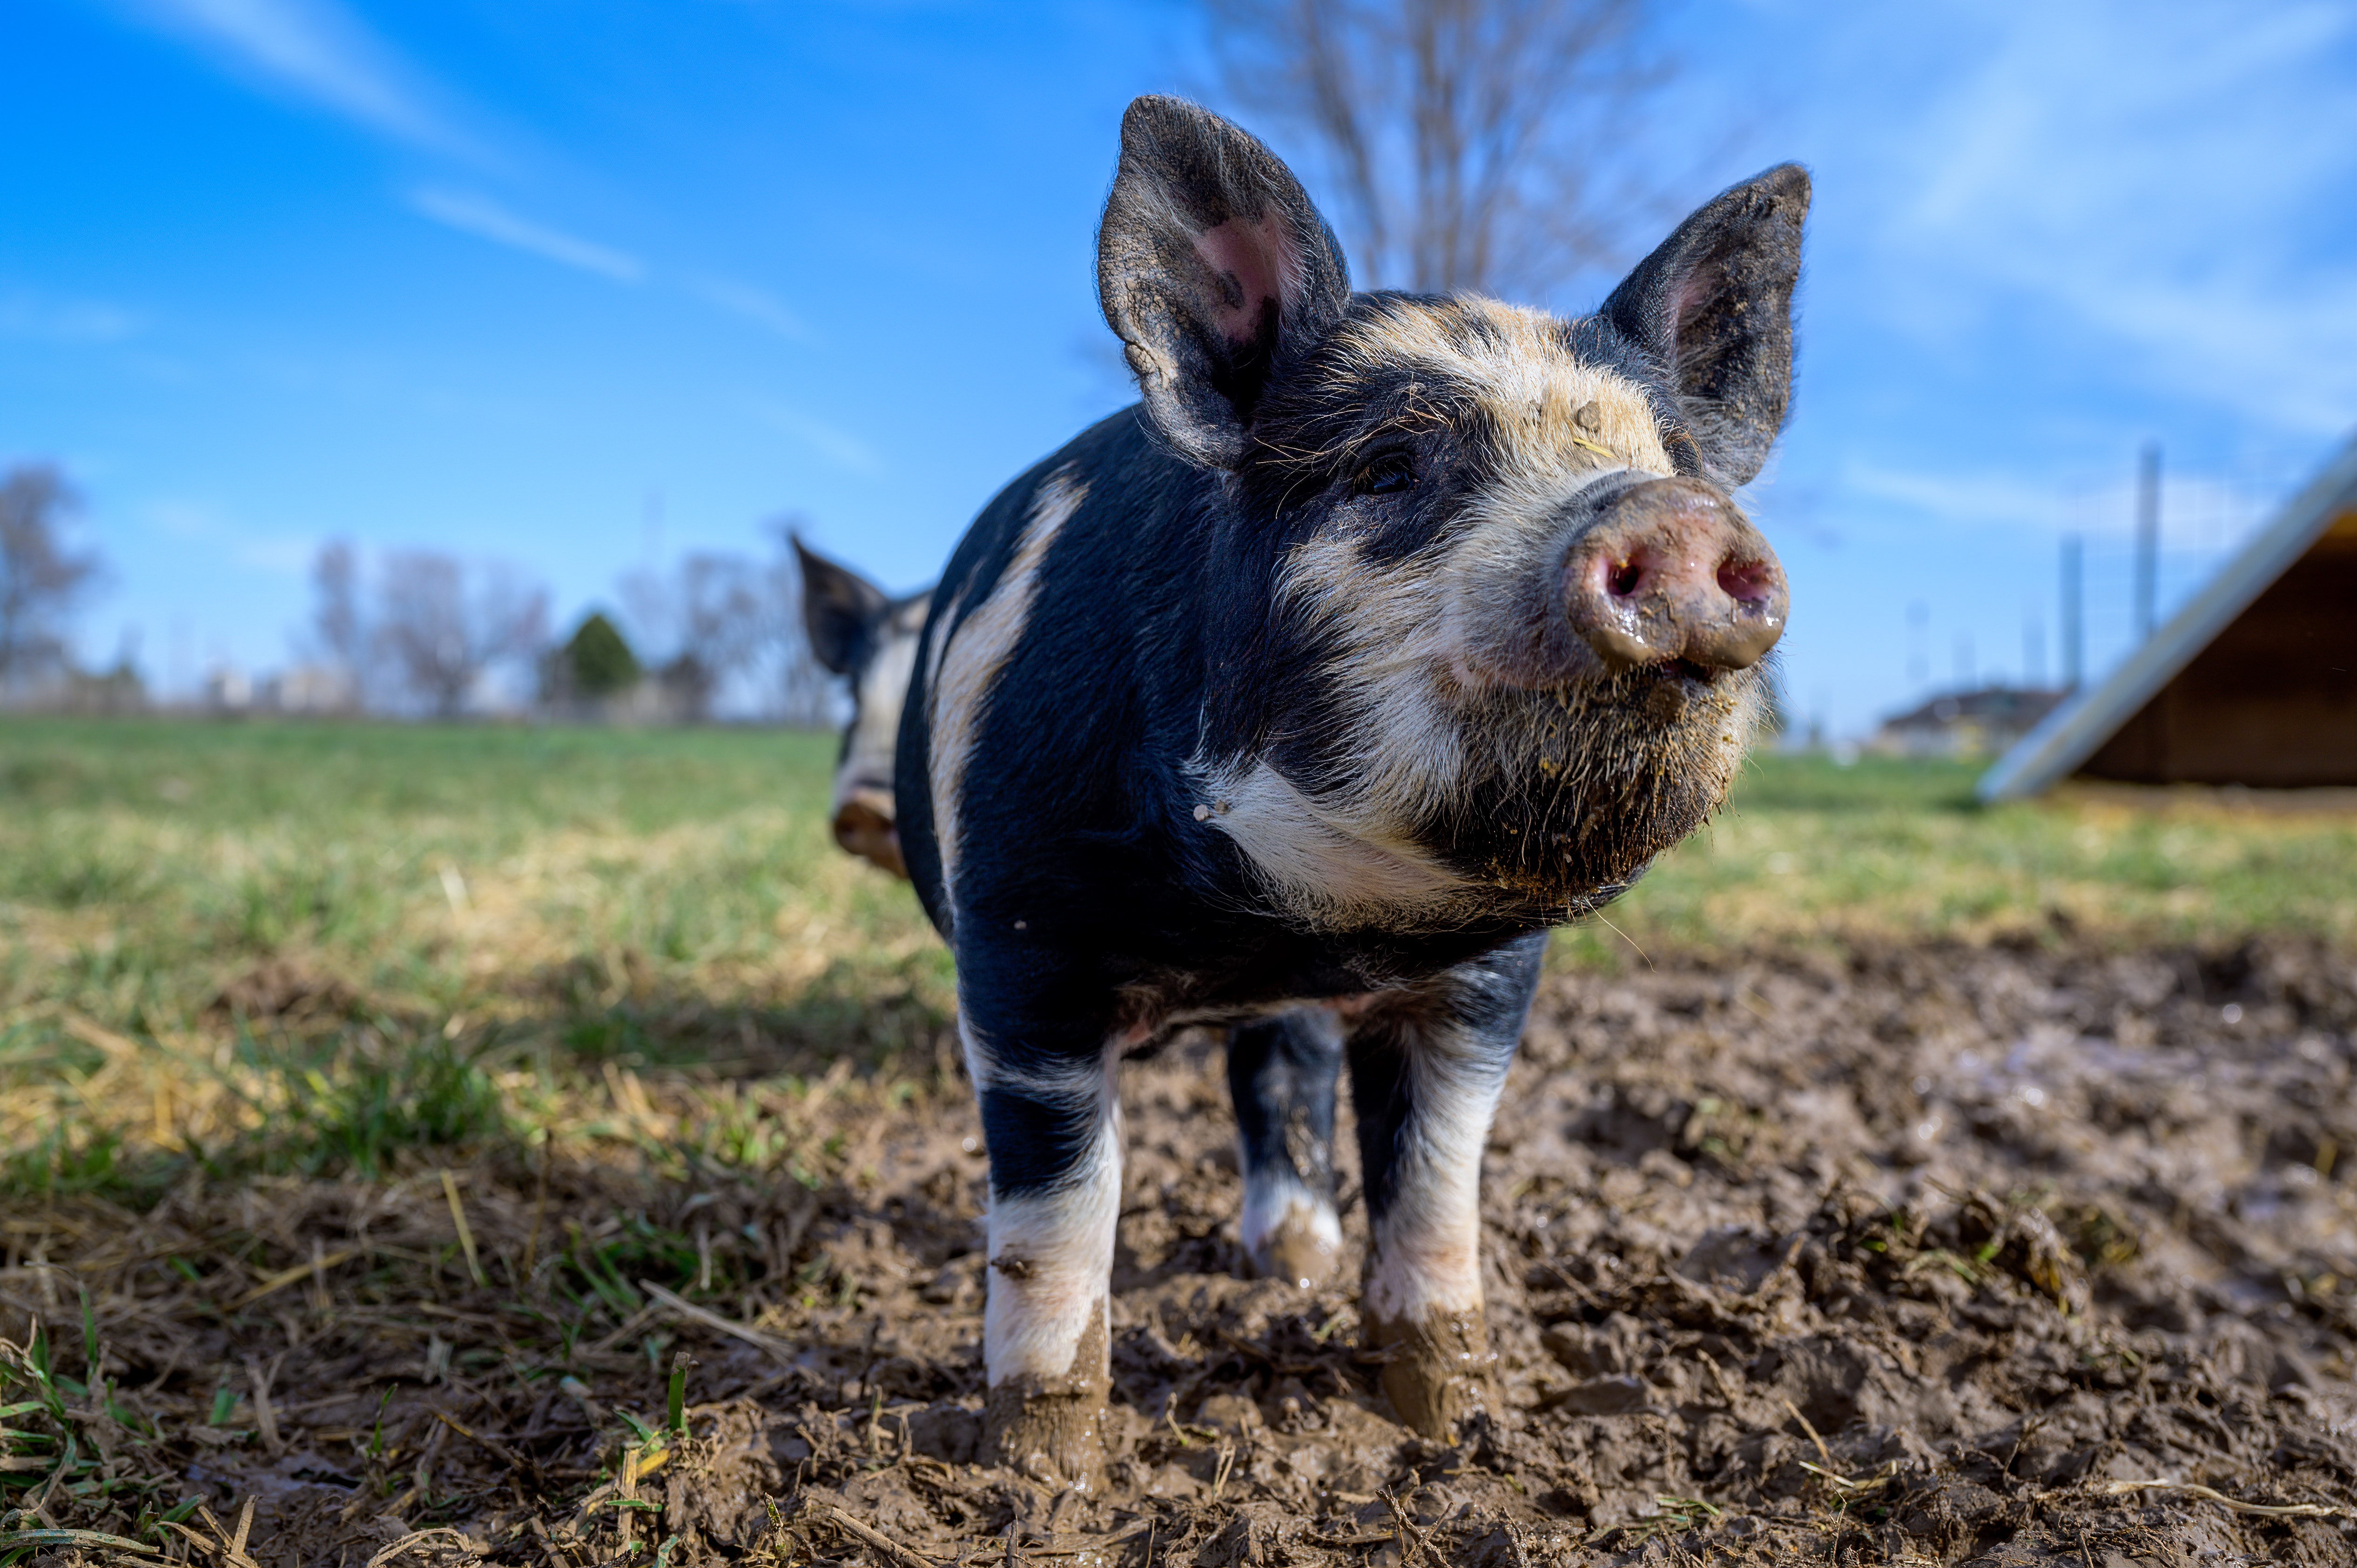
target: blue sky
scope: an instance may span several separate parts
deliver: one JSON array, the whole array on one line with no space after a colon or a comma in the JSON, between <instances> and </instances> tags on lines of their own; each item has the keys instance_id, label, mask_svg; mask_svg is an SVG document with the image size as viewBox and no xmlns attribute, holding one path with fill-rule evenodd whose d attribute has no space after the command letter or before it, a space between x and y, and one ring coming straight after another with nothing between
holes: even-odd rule
<instances>
[{"instance_id":1,"label":"blue sky","mask_svg":"<svg viewBox=\"0 0 2357 1568\"><path fill-rule=\"evenodd\" d=\"M211 661L281 665L308 614L305 566L323 538L504 557L548 581L564 617L601 600L652 552L760 547L763 520L799 510L817 541L899 585L927 580L973 512L1009 477L1121 401L1092 299L1092 238L1123 103L1139 91L1204 91L1202 19L1178 0L1129 5L471 0L398 6L346 0L16 0L0 19L0 462L53 457L77 479L114 580L83 621L89 658L134 635L152 679L189 682ZM2342 5L1696 4L1668 11L1663 38L1686 67L1660 125L1690 202L1778 158L1803 159L1816 176L1797 412L1781 456L1750 497L1792 570L1796 605L1786 671L1796 706L1844 734L1962 672L2020 674L2026 619L2053 629L2056 542L2066 528L2089 532L2092 653L2100 666L2125 646L2131 472L2143 440L2167 451L2165 597L2181 596L2260 510L2357 426L2357 13ZM1590 305L1610 280L1587 279L1552 306Z\"/></svg>"}]
</instances>

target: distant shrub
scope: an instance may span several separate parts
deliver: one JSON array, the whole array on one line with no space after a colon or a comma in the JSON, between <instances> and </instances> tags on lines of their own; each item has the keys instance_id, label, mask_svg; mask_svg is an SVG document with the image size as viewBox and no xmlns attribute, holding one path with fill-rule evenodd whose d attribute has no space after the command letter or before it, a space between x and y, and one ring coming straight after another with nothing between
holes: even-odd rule
<instances>
[{"instance_id":1,"label":"distant shrub","mask_svg":"<svg viewBox=\"0 0 2357 1568\"><path fill-rule=\"evenodd\" d=\"M593 612L585 618L560 652L574 693L583 698L597 699L611 696L637 685L642 675L641 664L619 629L602 613Z\"/></svg>"}]
</instances>

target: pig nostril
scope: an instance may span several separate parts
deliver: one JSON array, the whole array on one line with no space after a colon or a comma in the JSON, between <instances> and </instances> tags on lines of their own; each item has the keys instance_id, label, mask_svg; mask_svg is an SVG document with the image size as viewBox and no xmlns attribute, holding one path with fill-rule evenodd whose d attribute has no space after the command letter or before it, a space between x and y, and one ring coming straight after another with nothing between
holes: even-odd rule
<instances>
[{"instance_id":1,"label":"pig nostril","mask_svg":"<svg viewBox=\"0 0 2357 1568\"><path fill-rule=\"evenodd\" d=\"M1642 578L1642 568L1634 562L1622 562L1610 566L1607 575L1607 587L1612 595L1619 597L1627 597L1635 592Z\"/></svg>"},{"instance_id":2,"label":"pig nostril","mask_svg":"<svg viewBox=\"0 0 2357 1568\"><path fill-rule=\"evenodd\" d=\"M1764 602L1771 596L1770 572L1765 562L1727 562L1719 567L1717 577L1719 586L1730 598L1741 603L1755 604Z\"/></svg>"}]
</instances>

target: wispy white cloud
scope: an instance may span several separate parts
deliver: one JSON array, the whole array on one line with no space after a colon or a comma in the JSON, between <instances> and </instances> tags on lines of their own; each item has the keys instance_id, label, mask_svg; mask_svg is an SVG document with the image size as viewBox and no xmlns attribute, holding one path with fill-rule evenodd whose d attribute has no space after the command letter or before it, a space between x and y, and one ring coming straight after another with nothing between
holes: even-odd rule
<instances>
[{"instance_id":1,"label":"wispy white cloud","mask_svg":"<svg viewBox=\"0 0 2357 1568\"><path fill-rule=\"evenodd\" d=\"M645 275L646 266L634 255L524 219L488 198L430 186L410 192L409 205L423 216L447 227L565 265L625 283L636 283Z\"/></svg>"},{"instance_id":2,"label":"wispy white cloud","mask_svg":"<svg viewBox=\"0 0 2357 1568\"><path fill-rule=\"evenodd\" d=\"M150 503L144 509L147 521L165 534L218 550L241 565L279 576L300 577L315 558L318 542L307 536L255 533L238 525L210 504L180 499L162 499Z\"/></svg>"},{"instance_id":3,"label":"wispy white cloud","mask_svg":"<svg viewBox=\"0 0 2357 1568\"><path fill-rule=\"evenodd\" d=\"M709 304L752 322L792 341L803 341L809 337L806 325L794 311L759 287L727 280L706 276L689 280L689 289Z\"/></svg>"},{"instance_id":4,"label":"wispy white cloud","mask_svg":"<svg viewBox=\"0 0 2357 1568\"><path fill-rule=\"evenodd\" d=\"M439 95L337 0L132 0L137 14L197 43L241 71L299 96L383 135L447 152L470 151L468 141L434 104Z\"/></svg>"},{"instance_id":5,"label":"wispy white cloud","mask_svg":"<svg viewBox=\"0 0 2357 1568\"><path fill-rule=\"evenodd\" d=\"M1925 524L1975 533L2007 529L2044 540L2067 530L2106 546L2125 546L2133 536L2138 498L2134 476L2121 475L2094 485L2064 489L2046 479L1977 467L1945 471L1854 461L1844 467L1837 489L1854 510L1888 511L1901 527L1912 531ZM2231 473L2164 470L2161 496L2162 540L2167 550L2222 558L2241 544L2287 498L2287 487Z\"/></svg>"},{"instance_id":6,"label":"wispy white cloud","mask_svg":"<svg viewBox=\"0 0 2357 1568\"><path fill-rule=\"evenodd\" d=\"M60 299L24 291L0 295L0 337L74 344L108 344L135 338L145 329L146 322L135 312L111 303L89 299Z\"/></svg>"},{"instance_id":7,"label":"wispy white cloud","mask_svg":"<svg viewBox=\"0 0 2357 1568\"><path fill-rule=\"evenodd\" d=\"M2357 258L2350 244L2357 180L2357 15L2337 5L2151 5L2118 3L1969 13L1983 36L1979 60L1956 73L1892 152L1885 234L1894 317L1926 338L1982 329L1990 313L2043 305L2118 356L2109 380L2284 428L2330 435L2357 420Z\"/></svg>"},{"instance_id":8,"label":"wispy white cloud","mask_svg":"<svg viewBox=\"0 0 2357 1568\"><path fill-rule=\"evenodd\" d=\"M764 402L755 405L755 412L765 423L791 437L842 468L866 476L882 472L881 456L865 441L833 425L780 404Z\"/></svg>"}]
</instances>

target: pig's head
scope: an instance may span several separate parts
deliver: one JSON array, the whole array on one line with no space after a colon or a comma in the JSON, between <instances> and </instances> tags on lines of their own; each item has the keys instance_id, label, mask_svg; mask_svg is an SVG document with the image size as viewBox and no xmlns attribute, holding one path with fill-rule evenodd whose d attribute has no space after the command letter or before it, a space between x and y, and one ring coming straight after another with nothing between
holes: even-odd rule
<instances>
[{"instance_id":1,"label":"pig's head","mask_svg":"<svg viewBox=\"0 0 2357 1568\"><path fill-rule=\"evenodd\" d=\"M1232 837L1288 912L1310 925L1348 926L1569 917L1609 899L1721 803L1765 699L1763 665L1787 616L1783 570L1731 493L1758 474L1787 414L1792 351L1792 301L1811 185L1803 168L1784 165L1723 193L1688 218L1591 316L1565 319L1482 298L1351 292L1340 246L1286 166L1240 129L1181 100L1146 97L1131 105L1100 242L1100 294L1163 441L1219 480L1227 503L1205 517L1228 583L1207 628L1213 669L1192 783L1209 826Z\"/></svg>"},{"instance_id":2,"label":"pig's head","mask_svg":"<svg viewBox=\"0 0 2357 1568\"><path fill-rule=\"evenodd\" d=\"M810 550L798 538L793 541L801 569L805 625L813 652L823 668L847 678L854 710L844 737L834 789L832 831L841 848L902 877L908 876L896 828L894 774L898 732L930 598L930 590L896 599L855 572Z\"/></svg>"}]
</instances>

